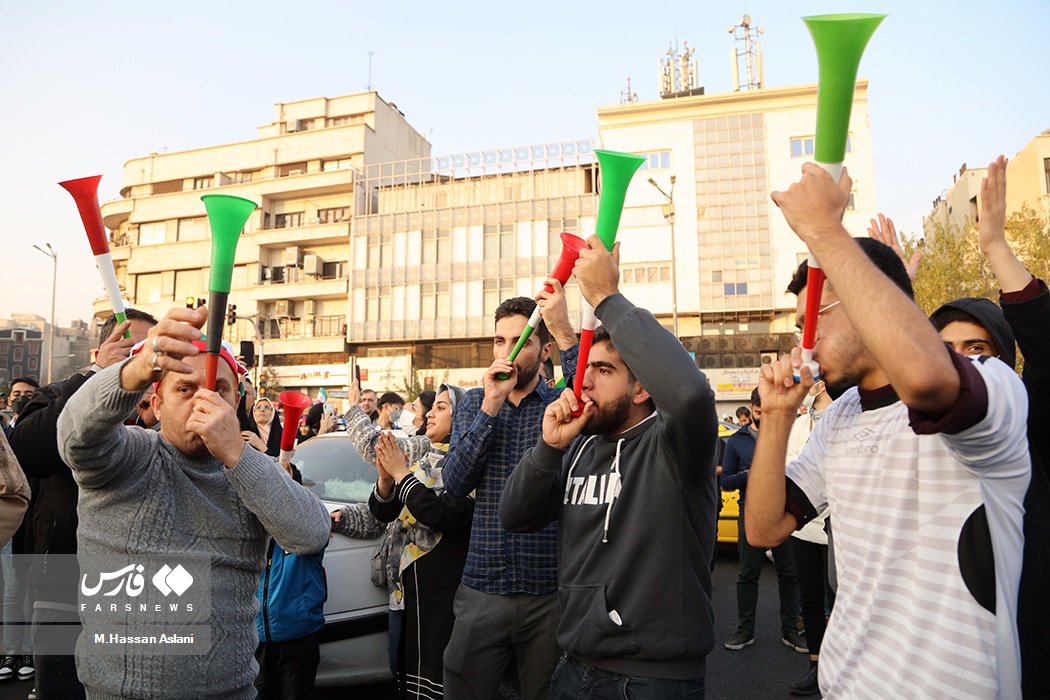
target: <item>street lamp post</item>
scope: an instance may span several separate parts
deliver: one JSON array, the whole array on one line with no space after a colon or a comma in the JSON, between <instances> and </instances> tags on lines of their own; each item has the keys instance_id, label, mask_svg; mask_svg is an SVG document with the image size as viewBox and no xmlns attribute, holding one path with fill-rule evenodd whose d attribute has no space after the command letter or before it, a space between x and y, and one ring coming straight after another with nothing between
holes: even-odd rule
<instances>
[{"instance_id":1,"label":"street lamp post","mask_svg":"<svg viewBox=\"0 0 1050 700\"><path fill-rule=\"evenodd\" d=\"M670 192L665 192L652 177L647 181L663 195L667 203L662 206L662 212L670 227L671 261L672 311L672 318L673 332L676 338L679 337L677 298L676 254L675 237L675 211L673 199L673 195L676 176L672 174L670 178Z\"/></svg>"},{"instance_id":2,"label":"street lamp post","mask_svg":"<svg viewBox=\"0 0 1050 700\"><path fill-rule=\"evenodd\" d=\"M54 359L53 355L54 347L55 323L55 309L57 278L57 252L55 252L50 243L45 243L47 250L45 250L39 246L34 244L33 247L51 259L53 263L53 280L50 329L48 343L48 367L47 384L52 383L52 379Z\"/></svg>"}]
</instances>

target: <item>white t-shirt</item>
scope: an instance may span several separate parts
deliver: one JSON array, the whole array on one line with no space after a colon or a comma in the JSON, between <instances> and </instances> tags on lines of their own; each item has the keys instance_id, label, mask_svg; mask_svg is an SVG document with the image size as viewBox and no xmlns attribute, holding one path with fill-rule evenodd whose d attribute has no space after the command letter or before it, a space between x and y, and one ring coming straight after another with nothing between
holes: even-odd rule
<instances>
[{"instance_id":1,"label":"white t-shirt","mask_svg":"<svg viewBox=\"0 0 1050 700\"><path fill-rule=\"evenodd\" d=\"M835 606L821 650L820 686L825 698L1020 698L1020 666L1016 626L1017 592L1021 569L1023 501L1029 483L1031 467L1026 436L1027 395L1018 375L997 359L967 362L955 355L964 389L955 408L936 425L909 410L894 394L864 406L855 388L830 405L799 457L788 465L787 474L818 512L829 506L835 514L835 560L839 581ZM969 425L954 434L932 431ZM989 579L994 558L994 585Z\"/></svg>"}]
</instances>

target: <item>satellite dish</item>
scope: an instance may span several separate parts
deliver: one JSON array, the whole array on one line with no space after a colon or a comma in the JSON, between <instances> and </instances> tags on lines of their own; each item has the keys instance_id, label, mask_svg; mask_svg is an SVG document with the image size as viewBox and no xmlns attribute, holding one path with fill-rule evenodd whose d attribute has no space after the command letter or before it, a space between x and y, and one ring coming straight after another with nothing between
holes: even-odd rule
<instances>
[{"instance_id":1,"label":"satellite dish","mask_svg":"<svg viewBox=\"0 0 1050 700\"><path fill-rule=\"evenodd\" d=\"M749 14L744 14L742 21L742 24L746 25L750 25L751 21Z\"/></svg>"}]
</instances>

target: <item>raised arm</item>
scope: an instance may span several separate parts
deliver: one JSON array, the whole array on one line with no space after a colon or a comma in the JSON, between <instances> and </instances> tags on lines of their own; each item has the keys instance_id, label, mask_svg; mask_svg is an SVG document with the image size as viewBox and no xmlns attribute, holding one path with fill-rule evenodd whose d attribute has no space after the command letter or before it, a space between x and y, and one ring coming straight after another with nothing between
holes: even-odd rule
<instances>
[{"instance_id":1,"label":"raised arm","mask_svg":"<svg viewBox=\"0 0 1050 700\"><path fill-rule=\"evenodd\" d=\"M801 365L800 348L794 348L792 355L762 366L759 382L759 391L762 409L762 423L747 480L747 497L745 507L745 522L748 542L753 546L768 547L779 545L800 525L797 517L789 512L785 468L787 443L797 411L809 389L814 383L808 367L801 367L802 382L795 382L793 378L793 363Z\"/></svg>"},{"instance_id":2,"label":"raised arm","mask_svg":"<svg viewBox=\"0 0 1050 700\"><path fill-rule=\"evenodd\" d=\"M873 264L842 225L841 220L853 184L845 168L839 182L835 184L830 175L813 163L803 165L803 177L786 191L771 193L790 226L805 243L819 262L861 340L904 403L912 409L930 415L943 415L953 406L960 392L959 376L939 336L918 306L895 284Z\"/></svg>"},{"instance_id":3,"label":"raised arm","mask_svg":"<svg viewBox=\"0 0 1050 700\"><path fill-rule=\"evenodd\" d=\"M381 433L373 427L369 418L355 402L344 415L347 436L352 442L356 450L365 461L372 466L376 466L376 444ZM406 438L394 438L402 451L406 453L409 463L417 461L427 454L430 449L430 442L423 434Z\"/></svg>"},{"instance_id":4,"label":"raised arm","mask_svg":"<svg viewBox=\"0 0 1050 700\"><path fill-rule=\"evenodd\" d=\"M1006 169L1008 160L1001 154L996 160L989 164L986 177L982 179L980 194L981 208L978 229L979 247L987 259L1002 291L1008 293L1017 292L1025 288L1032 281L1032 276L1016 256L1006 239L1005 231L1006 213Z\"/></svg>"},{"instance_id":5,"label":"raised arm","mask_svg":"<svg viewBox=\"0 0 1050 700\"><path fill-rule=\"evenodd\" d=\"M480 409L485 393L483 389L471 389L456 408L453 416L452 435L448 452L442 463L442 472L445 488L453 496L465 497L475 489L481 480L487 463L486 454L493 433L497 418Z\"/></svg>"}]
</instances>

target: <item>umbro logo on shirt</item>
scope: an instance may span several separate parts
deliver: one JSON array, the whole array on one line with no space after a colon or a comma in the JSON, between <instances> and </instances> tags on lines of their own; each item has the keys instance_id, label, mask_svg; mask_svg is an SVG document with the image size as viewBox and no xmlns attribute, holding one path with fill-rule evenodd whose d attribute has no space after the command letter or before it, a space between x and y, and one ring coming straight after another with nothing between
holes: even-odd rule
<instances>
[{"instance_id":1,"label":"umbro logo on shirt","mask_svg":"<svg viewBox=\"0 0 1050 700\"><path fill-rule=\"evenodd\" d=\"M852 438L861 444L856 446L850 447L846 449L846 455L850 456L855 455L877 454L879 451L879 446L876 444L868 445L864 442L876 436L875 431L869 428L865 428L852 436Z\"/></svg>"}]
</instances>

